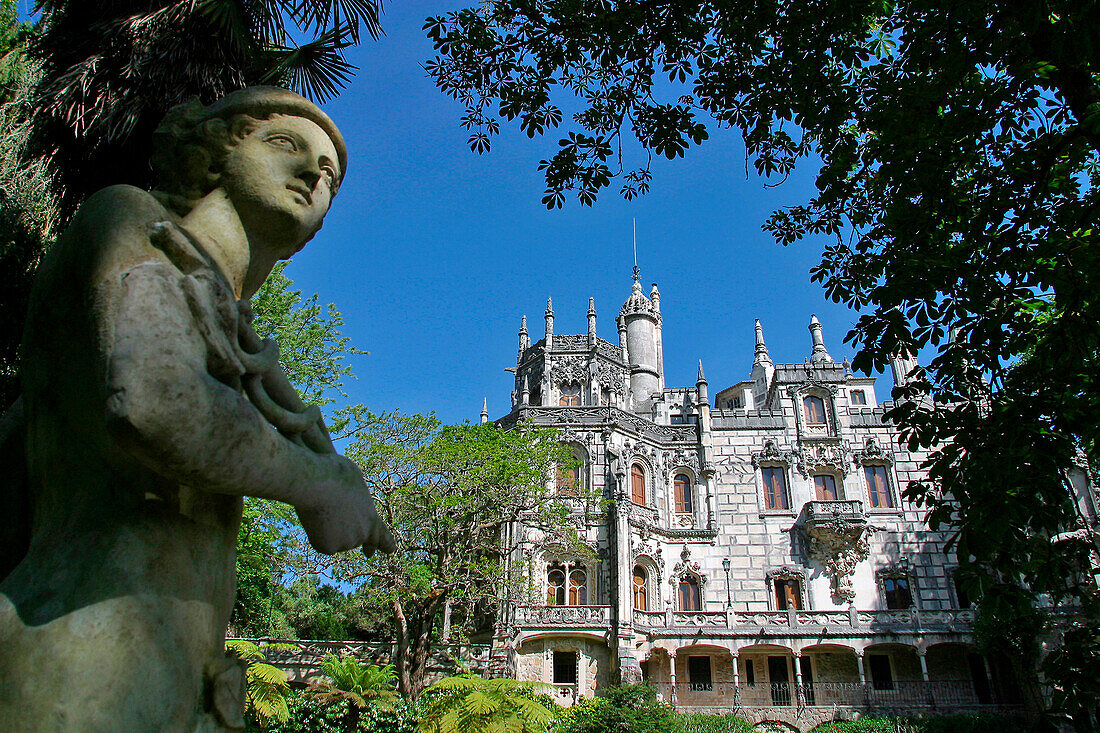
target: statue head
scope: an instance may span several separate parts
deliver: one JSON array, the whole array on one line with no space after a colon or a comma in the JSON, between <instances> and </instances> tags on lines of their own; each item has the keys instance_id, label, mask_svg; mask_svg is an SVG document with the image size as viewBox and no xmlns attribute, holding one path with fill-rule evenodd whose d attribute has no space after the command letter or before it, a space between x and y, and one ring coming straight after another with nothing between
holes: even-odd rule
<instances>
[{"instance_id":1,"label":"statue head","mask_svg":"<svg viewBox=\"0 0 1100 733\"><path fill-rule=\"evenodd\" d=\"M347 155L343 138L331 119L313 103L297 94L278 87L254 87L234 92L206 107L195 99L171 109L155 132L152 163L156 182L154 194L168 207L185 216L201 199L219 187L225 189L245 219L251 210L254 225L279 225L280 218L300 220L288 223L304 228L297 246L301 246L317 231L346 171ZM287 170L291 156L298 156L304 167ZM317 192L306 191L320 179ZM289 186L278 178L292 177Z\"/></svg>"}]
</instances>

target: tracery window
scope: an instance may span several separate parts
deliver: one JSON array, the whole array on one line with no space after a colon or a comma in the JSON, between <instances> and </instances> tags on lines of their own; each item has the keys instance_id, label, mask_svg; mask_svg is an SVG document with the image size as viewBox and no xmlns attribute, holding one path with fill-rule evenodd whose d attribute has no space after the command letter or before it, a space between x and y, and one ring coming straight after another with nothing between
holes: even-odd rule
<instances>
[{"instance_id":1,"label":"tracery window","mask_svg":"<svg viewBox=\"0 0 1100 733\"><path fill-rule=\"evenodd\" d=\"M698 578L693 575L686 575L681 578L679 585L679 609L682 611L701 611L701 596Z\"/></svg>"},{"instance_id":2,"label":"tracery window","mask_svg":"<svg viewBox=\"0 0 1100 733\"><path fill-rule=\"evenodd\" d=\"M819 474L814 476L814 480L816 497L817 501L836 501L840 499L835 477L830 474Z\"/></svg>"},{"instance_id":3,"label":"tracery window","mask_svg":"<svg viewBox=\"0 0 1100 733\"><path fill-rule=\"evenodd\" d=\"M569 605L587 605L587 574L584 568L576 567L569 572Z\"/></svg>"},{"instance_id":4,"label":"tracery window","mask_svg":"<svg viewBox=\"0 0 1100 733\"><path fill-rule=\"evenodd\" d=\"M564 566L559 564L552 564L548 570L547 575L547 585L548 587L546 605L565 605L566 599L566 574Z\"/></svg>"},{"instance_id":5,"label":"tracery window","mask_svg":"<svg viewBox=\"0 0 1100 733\"><path fill-rule=\"evenodd\" d=\"M803 402L805 419L807 425L826 425L826 417L824 400L820 397L811 395L804 397Z\"/></svg>"},{"instance_id":6,"label":"tracery window","mask_svg":"<svg viewBox=\"0 0 1100 733\"><path fill-rule=\"evenodd\" d=\"M587 586L587 571L584 565L579 561L572 562L567 566L562 562L555 561L549 564L547 572L547 605L588 605Z\"/></svg>"},{"instance_id":7,"label":"tracery window","mask_svg":"<svg viewBox=\"0 0 1100 733\"><path fill-rule=\"evenodd\" d=\"M766 510L789 510L789 504L785 476L785 468L778 466L765 466L761 468L761 473L764 490L764 505Z\"/></svg>"},{"instance_id":8,"label":"tracery window","mask_svg":"<svg viewBox=\"0 0 1100 733\"><path fill-rule=\"evenodd\" d=\"M693 505L692 488L690 478L685 474L681 473L676 475L674 479L674 495L675 511L678 513L691 513L693 510Z\"/></svg>"},{"instance_id":9,"label":"tracery window","mask_svg":"<svg viewBox=\"0 0 1100 733\"><path fill-rule=\"evenodd\" d=\"M633 606L635 610L645 611L648 610L647 580L647 572L641 565L635 565L633 572Z\"/></svg>"},{"instance_id":10,"label":"tracery window","mask_svg":"<svg viewBox=\"0 0 1100 733\"><path fill-rule=\"evenodd\" d=\"M579 384L570 384L562 386L559 401L559 406L581 406L581 388Z\"/></svg>"},{"instance_id":11,"label":"tracery window","mask_svg":"<svg viewBox=\"0 0 1100 733\"><path fill-rule=\"evenodd\" d=\"M868 465L864 467L868 490L869 503L872 508L893 508L892 496L889 485L886 466L880 465Z\"/></svg>"},{"instance_id":12,"label":"tracery window","mask_svg":"<svg viewBox=\"0 0 1100 733\"><path fill-rule=\"evenodd\" d=\"M634 463L631 468L631 497L633 502L640 505L646 505L645 494L645 474L643 469L640 464Z\"/></svg>"},{"instance_id":13,"label":"tracery window","mask_svg":"<svg viewBox=\"0 0 1100 733\"><path fill-rule=\"evenodd\" d=\"M909 577L901 575L885 575L880 577L887 609L896 610L912 608L913 604L912 592Z\"/></svg>"}]
</instances>

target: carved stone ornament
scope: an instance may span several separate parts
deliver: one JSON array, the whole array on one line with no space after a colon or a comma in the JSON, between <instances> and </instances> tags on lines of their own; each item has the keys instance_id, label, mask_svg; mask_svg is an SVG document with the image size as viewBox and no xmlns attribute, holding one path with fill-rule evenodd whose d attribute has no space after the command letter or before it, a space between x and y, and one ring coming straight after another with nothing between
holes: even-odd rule
<instances>
[{"instance_id":1,"label":"carved stone ornament","mask_svg":"<svg viewBox=\"0 0 1100 733\"><path fill-rule=\"evenodd\" d=\"M669 577L669 583L674 585L682 578L688 575L692 575L698 578L700 587L704 586L707 582L707 576L701 572L701 566L699 562L691 559L691 551L688 545L684 544L680 554L680 560L673 568L672 572Z\"/></svg>"},{"instance_id":2,"label":"carved stone ornament","mask_svg":"<svg viewBox=\"0 0 1100 733\"><path fill-rule=\"evenodd\" d=\"M835 471L843 476L847 475L849 469L847 457L849 449L846 443L841 441L816 441L809 443L804 443L796 454L795 466L803 477L808 478L818 471L824 469Z\"/></svg>"},{"instance_id":3,"label":"carved stone ornament","mask_svg":"<svg viewBox=\"0 0 1100 733\"><path fill-rule=\"evenodd\" d=\"M799 394L818 392L825 392L831 395L836 396L839 392L839 385L826 383L812 378L810 378L805 381L787 388L788 395L795 399Z\"/></svg>"},{"instance_id":4,"label":"carved stone ornament","mask_svg":"<svg viewBox=\"0 0 1100 733\"><path fill-rule=\"evenodd\" d=\"M587 359L579 357L559 357L554 359L550 373L551 380L554 385L560 387L576 383L585 384L589 380Z\"/></svg>"},{"instance_id":5,"label":"carved stone ornament","mask_svg":"<svg viewBox=\"0 0 1100 733\"><path fill-rule=\"evenodd\" d=\"M891 452L879 445L874 437L868 437L862 449L854 452L852 457L853 461L856 465L861 465L865 463L872 463L889 464L893 462L893 457Z\"/></svg>"},{"instance_id":6,"label":"carved stone ornament","mask_svg":"<svg viewBox=\"0 0 1100 733\"><path fill-rule=\"evenodd\" d=\"M695 451L686 451L681 448L672 453L665 454L664 457L662 473L664 481L667 482L671 474L678 469L685 468L691 473L696 480L701 474L699 457Z\"/></svg>"},{"instance_id":7,"label":"carved stone ornament","mask_svg":"<svg viewBox=\"0 0 1100 733\"><path fill-rule=\"evenodd\" d=\"M613 391L621 397L625 397L626 391L626 387L625 370L611 365L601 361L596 363L594 370L594 375L601 387Z\"/></svg>"},{"instance_id":8,"label":"carved stone ornament","mask_svg":"<svg viewBox=\"0 0 1100 733\"><path fill-rule=\"evenodd\" d=\"M810 556L823 566L831 581L833 600L838 603L848 603L854 600L855 596L852 580L857 565L869 557L869 539L874 530L867 522L862 512L816 516L806 521L804 529L810 540Z\"/></svg>"},{"instance_id":9,"label":"carved stone ornament","mask_svg":"<svg viewBox=\"0 0 1100 733\"><path fill-rule=\"evenodd\" d=\"M790 450L780 450L774 440L766 440L763 450L752 454L751 462L755 470L765 463L777 463L792 464L798 459L799 455L798 451Z\"/></svg>"}]
</instances>

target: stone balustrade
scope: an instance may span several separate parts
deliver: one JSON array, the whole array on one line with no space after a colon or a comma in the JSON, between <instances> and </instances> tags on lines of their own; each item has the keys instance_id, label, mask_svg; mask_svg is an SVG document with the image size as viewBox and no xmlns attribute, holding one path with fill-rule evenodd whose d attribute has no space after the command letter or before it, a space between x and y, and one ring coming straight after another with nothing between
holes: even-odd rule
<instances>
[{"instance_id":1,"label":"stone balustrade","mask_svg":"<svg viewBox=\"0 0 1100 733\"><path fill-rule=\"evenodd\" d=\"M520 606L516 608L515 622L521 626L607 627L610 623L611 617L611 606L575 606L561 605L559 606Z\"/></svg>"},{"instance_id":2,"label":"stone balustrade","mask_svg":"<svg viewBox=\"0 0 1100 733\"><path fill-rule=\"evenodd\" d=\"M669 631L689 629L753 636L776 636L836 634L863 635L879 633L968 632L973 624L974 612L969 610L923 611L915 609L879 611L867 611L852 608L845 610L825 610L803 611L799 610L750 612L716 611L683 612L677 611L654 612L634 611L634 625L640 628Z\"/></svg>"}]
</instances>

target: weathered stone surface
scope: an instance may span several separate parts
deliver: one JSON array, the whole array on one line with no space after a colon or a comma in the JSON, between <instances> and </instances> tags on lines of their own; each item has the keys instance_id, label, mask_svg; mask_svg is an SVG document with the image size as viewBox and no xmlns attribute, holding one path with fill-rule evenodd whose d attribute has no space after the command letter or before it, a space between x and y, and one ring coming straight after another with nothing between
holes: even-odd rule
<instances>
[{"instance_id":1,"label":"weathered stone surface","mask_svg":"<svg viewBox=\"0 0 1100 733\"><path fill-rule=\"evenodd\" d=\"M27 492L34 510L29 550L0 586L0 719L6 729L45 731L204 731L242 728L243 673L238 663L224 654L224 633L234 598L235 541L245 494L292 503L316 549L329 553L362 545L367 552L393 544L354 465L334 452L317 410L304 408L278 368L276 345L260 342L251 329L247 302L277 261L295 254L319 229L347 164L344 144L332 122L310 102L284 89L258 88L235 93L205 109L196 103L174 109L158 131L158 190L151 193L126 186L107 188L88 199L43 263L35 283L24 339L24 397Z\"/></svg>"}]
</instances>

